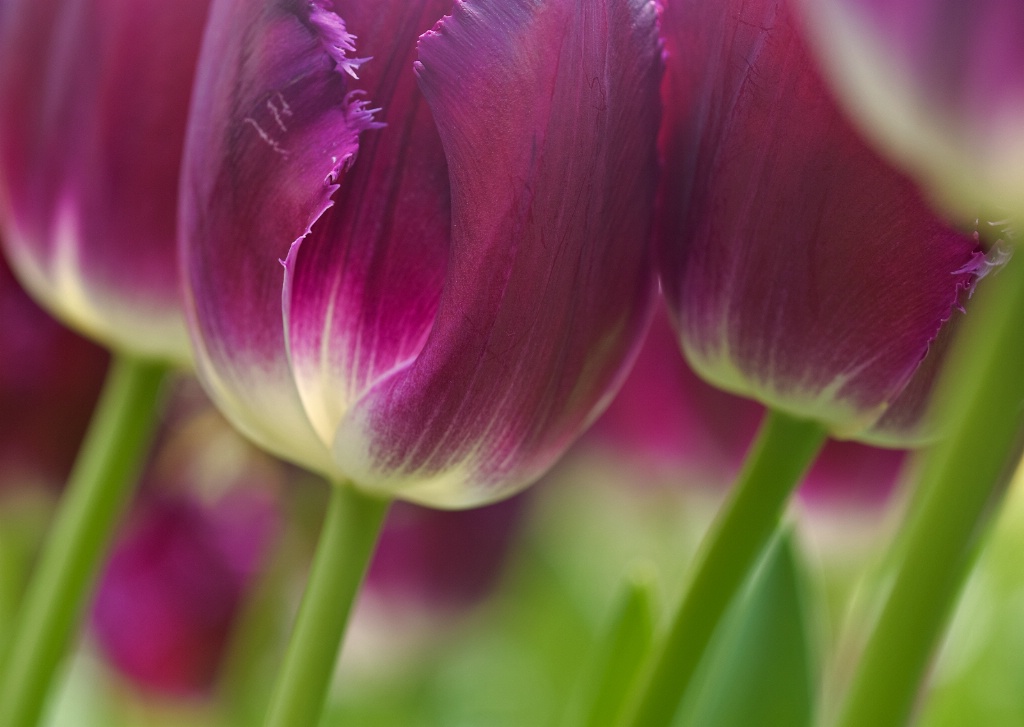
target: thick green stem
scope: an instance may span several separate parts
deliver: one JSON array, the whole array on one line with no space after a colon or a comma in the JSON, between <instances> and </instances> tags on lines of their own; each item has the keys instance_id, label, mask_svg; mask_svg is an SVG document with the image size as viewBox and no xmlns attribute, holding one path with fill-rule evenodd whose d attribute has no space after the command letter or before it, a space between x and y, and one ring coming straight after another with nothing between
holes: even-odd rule
<instances>
[{"instance_id":1,"label":"thick green stem","mask_svg":"<svg viewBox=\"0 0 1024 727\"><path fill-rule=\"evenodd\" d=\"M387 510L389 502L364 495L348 484L333 486L312 569L282 669L272 697L265 727L292 727L318 724L352 607L371 557Z\"/></svg>"},{"instance_id":2,"label":"thick green stem","mask_svg":"<svg viewBox=\"0 0 1024 727\"><path fill-rule=\"evenodd\" d=\"M664 727L672 723L679 704L723 616L773 536L791 494L825 442L825 433L819 425L777 412L769 412L733 493L712 531L705 540L695 574L637 702L629 724L635 727Z\"/></svg>"},{"instance_id":3,"label":"thick green stem","mask_svg":"<svg viewBox=\"0 0 1024 727\"><path fill-rule=\"evenodd\" d=\"M1024 352L1024 260L1014 260L979 287L940 384L937 414L947 427L944 442L926 453L917 494L903 530L896 578L859 663L837 723L843 727L894 727L907 723L925 671L972 564L981 537L1004 491L1019 453L1024 422L1024 376L1021 371Z\"/></svg>"},{"instance_id":4,"label":"thick green stem","mask_svg":"<svg viewBox=\"0 0 1024 727\"><path fill-rule=\"evenodd\" d=\"M160 408L160 391L166 368L162 365L123 356L114 360L100 403L57 512L51 532L17 618L0 683L0 725L7 727L31 727L38 723L49 694L52 681L72 639L115 528L131 494L150 443Z\"/></svg>"}]
</instances>

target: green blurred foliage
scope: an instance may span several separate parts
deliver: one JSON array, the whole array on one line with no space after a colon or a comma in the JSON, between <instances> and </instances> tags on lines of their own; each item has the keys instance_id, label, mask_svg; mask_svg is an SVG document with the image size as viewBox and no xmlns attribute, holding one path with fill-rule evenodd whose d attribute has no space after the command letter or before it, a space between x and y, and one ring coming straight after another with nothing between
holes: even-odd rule
<instances>
[{"instance_id":1,"label":"green blurred foliage","mask_svg":"<svg viewBox=\"0 0 1024 727\"><path fill-rule=\"evenodd\" d=\"M792 531L785 531L772 545L742 596L727 615L675 724L681 727L809 727L814 717L817 676L822 659L817 652L821 640L814 631L807 579Z\"/></svg>"}]
</instances>

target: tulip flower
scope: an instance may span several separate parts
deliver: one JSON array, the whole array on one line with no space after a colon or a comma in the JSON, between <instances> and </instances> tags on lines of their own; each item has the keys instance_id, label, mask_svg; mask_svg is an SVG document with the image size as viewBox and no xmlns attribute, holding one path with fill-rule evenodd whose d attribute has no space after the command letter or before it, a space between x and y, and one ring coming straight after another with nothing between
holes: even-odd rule
<instances>
[{"instance_id":1,"label":"tulip flower","mask_svg":"<svg viewBox=\"0 0 1024 727\"><path fill-rule=\"evenodd\" d=\"M214 0L197 76L182 172L180 230L189 320L201 379L225 415L255 442L336 482L302 610L267 718L267 726L315 722L352 601L384 514L382 501L392 497L452 508L485 504L513 494L541 475L601 409L617 386L647 324L654 288L649 249L655 187L660 61L654 4L649 0L468 0L452 6L440 0L364 2L352 0Z\"/></svg>"},{"instance_id":2,"label":"tulip flower","mask_svg":"<svg viewBox=\"0 0 1024 727\"><path fill-rule=\"evenodd\" d=\"M1014 0L815 0L802 3L813 45L830 72L829 77L850 110L889 154L925 183L942 204L967 221L977 217L1020 225L1024 219L1024 5Z\"/></svg>"},{"instance_id":3,"label":"tulip flower","mask_svg":"<svg viewBox=\"0 0 1024 727\"><path fill-rule=\"evenodd\" d=\"M177 188L189 99L208 0L169 3L122 0L3 0L0 4L0 227L8 260L26 289L54 315L118 352L92 427L72 476L20 612L7 668L0 670L0 724L22 727L37 721L124 502L128 498L158 414L162 379L169 363L185 363L191 358L181 302L176 246Z\"/></svg>"},{"instance_id":4,"label":"tulip flower","mask_svg":"<svg viewBox=\"0 0 1024 727\"><path fill-rule=\"evenodd\" d=\"M617 384L647 322L653 287L647 260L655 168L659 62L653 3L637 0L586 3L464 2L432 30L449 5L444 2L278 2L256 11L252 0L225 0L215 4L197 84L183 173L182 240L191 325L200 375L215 401L243 432L279 455L369 492L450 508L493 502L522 488L543 473L595 415Z\"/></svg>"},{"instance_id":5,"label":"tulip flower","mask_svg":"<svg viewBox=\"0 0 1024 727\"><path fill-rule=\"evenodd\" d=\"M268 502L238 490L212 507L184 494L153 496L137 508L118 542L101 581L92 617L93 629L99 648L122 675L151 692L180 697L206 692L213 686L232 627L270 536L272 516Z\"/></svg>"},{"instance_id":6,"label":"tulip flower","mask_svg":"<svg viewBox=\"0 0 1024 727\"><path fill-rule=\"evenodd\" d=\"M119 350L141 356L184 362L190 357L181 308L175 242L177 186L188 102L208 0L186 0L165 11L159 3L121 0L6 0L0 7L0 203L0 224L4 229L5 250L16 272L31 293L59 318Z\"/></svg>"},{"instance_id":7,"label":"tulip flower","mask_svg":"<svg viewBox=\"0 0 1024 727\"><path fill-rule=\"evenodd\" d=\"M839 436L901 446L919 440L918 419L935 369L921 364L943 328L964 304L987 261L976 238L952 228L930 209L913 183L874 152L842 115L814 67L786 4L776 0L739 3L670 2L663 16L668 61L665 87L666 115L662 143L667 162L658 235L663 286L686 356L698 372L711 383L801 418L813 420ZM911 383L918 369L924 382Z\"/></svg>"},{"instance_id":8,"label":"tulip flower","mask_svg":"<svg viewBox=\"0 0 1024 727\"><path fill-rule=\"evenodd\" d=\"M108 360L106 351L60 325L36 305L20 287L4 261L0 258L0 338L4 343L0 353L0 489L43 483L54 487L64 482L73 461L101 387Z\"/></svg>"},{"instance_id":9,"label":"tulip flower","mask_svg":"<svg viewBox=\"0 0 1024 727\"><path fill-rule=\"evenodd\" d=\"M965 303L978 277L987 270L985 254L976 237L952 229L929 208L912 181L893 168L861 139L829 94L812 61L785 0L665 0L661 21L666 50L665 105L660 144L665 161L656 234L662 287L685 355L698 374L714 385L765 404L770 412L708 543L633 712L631 725L649 727L668 724L722 617L774 533L791 494L821 450L827 434L903 447L933 435L920 419L942 347L942 329Z\"/></svg>"}]
</instances>

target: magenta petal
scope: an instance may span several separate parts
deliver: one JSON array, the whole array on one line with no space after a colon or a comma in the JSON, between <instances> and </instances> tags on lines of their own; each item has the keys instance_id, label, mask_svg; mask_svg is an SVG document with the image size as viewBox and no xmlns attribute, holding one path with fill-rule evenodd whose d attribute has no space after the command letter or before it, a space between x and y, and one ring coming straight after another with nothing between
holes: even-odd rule
<instances>
[{"instance_id":1,"label":"magenta petal","mask_svg":"<svg viewBox=\"0 0 1024 727\"><path fill-rule=\"evenodd\" d=\"M427 0L416 3L405 0L336 2L349 30L359 38L359 51L372 59L360 68L357 84L380 109L374 117L385 126L361 138L359 156L339 184L332 206L316 223L311 234L291 249L284 294L285 318L293 374L307 414L322 438L329 443L343 414L368 387L418 354L433 324L443 284L450 246L450 210L448 173L440 137L412 71L418 37L436 23L451 7L451 0Z\"/></svg>"},{"instance_id":2,"label":"magenta petal","mask_svg":"<svg viewBox=\"0 0 1024 727\"><path fill-rule=\"evenodd\" d=\"M177 185L189 98L208 0L185 0L171 4L149 0L6 0L0 8L2 32L0 43L0 223L4 224L7 251L18 274L35 295L62 318L122 350L185 361L190 357L181 309L175 242Z\"/></svg>"},{"instance_id":3,"label":"magenta petal","mask_svg":"<svg viewBox=\"0 0 1024 727\"><path fill-rule=\"evenodd\" d=\"M338 178L356 154L359 133L375 125L363 99L352 93L352 75L359 63L350 57L354 39L324 1L278 0L218 0L213 4L198 73L182 174L182 254L198 370L212 396L233 423L266 448L323 471L331 471L327 443L314 434L303 408L286 358L281 293L285 274L280 262L327 209Z\"/></svg>"},{"instance_id":4,"label":"magenta petal","mask_svg":"<svg viewBox=\"0 0 1024 727\"><path fill-rule=\"evenodd\" d=\"M828 63L832 80L868 131L966 221L980 215L995 219L1011 218L1024 225L1024 4L1018 0L806 0L802 4L819 53Z\"/></svg>"},{"instance_id":5,"label":"magenta petal","mask_svg":"<svg viewBox=\"0 0 1024 727\"><path fill-rule=\"evenodd\" d=\"M645 0L561 0L543 3L520 0L466 0L421 40L417 73L445 145L451 178L453 247L436 321L419 356L368 391L341 423L335 441L335 460L359 485L435 505L457 507L493 501L523 487L542 473L595 415L618 382L648 318L653 287L648 263L660 68L654 4Z\"/></svg>"},{"instance_id":6,"label":"magenta petal","mask_svg":"<svg viewBox=\"0 0 1024 727\"><path fill-rule=\"evenodd\" d=\"M842 117L813 68L784 4L778 0L712 3L676 0L666 4L663 21L667 41L666 120L662 141L667 163L660 231L662 280L686 353L696 369L712 383L797 415L819 420L838 436L856 436L873 425L906 386L942 325L959 306L976 277L981 257L974 239L949 228L926 207L913 185L870 150Z\"/></svg>"},{"instance_id":7,"label":"magenta petal","mask_svg":"<svg viewBox=\"0 0 1024 727\"><path fill-rule=\"evenodd\" d=\"M151 498L137 508L112 553L100 583L92 615L94 635L99 648L123 675L150 692L175 697L192 696L212 690L253 573L237 566L222 547L226 538L243 545L254 562L259 562L270 539L266 503L240 497L223 512L180 494Z\"/></svg>"}]
</instances>

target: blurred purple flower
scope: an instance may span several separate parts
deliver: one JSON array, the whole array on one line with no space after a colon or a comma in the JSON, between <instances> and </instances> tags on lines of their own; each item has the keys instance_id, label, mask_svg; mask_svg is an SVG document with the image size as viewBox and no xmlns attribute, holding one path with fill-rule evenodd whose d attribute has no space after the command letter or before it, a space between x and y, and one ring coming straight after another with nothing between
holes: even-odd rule
<instances>
[{"instance_id":1,"label":"blurred purple flower","mask_svg":"<svg viewBox=\"0 0 1024 727\"><path fill-rule=\"evenodd\" d=\"M802 4L816 49L825 61L836 88L868 132L966 221L982 216L990 220L1013 219L1017 225L1024 223L1024 4L1017 0L805 0Z\"/></svg>"},{"instance_id":2,"label":"blurred purple flower","mask_svg":"<svg viewBox=\"0 0 1024 727\"><path fill-rule=\"evenodd\" d=\"M177 186L188 102L208 0L184 0L172 3L147 0L5 0L0 6L0 218L7 255L18 276L36 298L61 319L121 351L187 362L188 344L181 308L175 240Z\"/></svg>"},{"instance_id":3,"label":"blurred purple flower","mask_svg":"<svg viewBox=\"0 0 1024 727\"><path fill-rule=\"evenodd\" d=\"M443 610L465 608L484 598L496 585L503 573L524 516L526 494L521 494L499 503L467 511L444 511L425 508L406 503L396 503L390 510L366 580L367 590L391 603L411 605L416 608Z\"/></svg>"},{"instance_id":4,"label":"blurred purple flower","mask_svg":"<svg viewBox=\"0 0 1024 727\"><path fill-rule=\"evenodd\" d=\"M93 611L93 632L102 651L121 674L148 690L170 696L185 696L203 693L213 685L228 637L248 586L272 538L275 518L272 505L255 491L236 491L212 507L184 494L153 496L139 505L115 547L101 582Z\"/></svg>"},{"instance_id":5,"label":"blurred purple flower","mask_svg":"<svg viewBox=\"0 0 1024 727\"><path fill-rule=\"evenodd\" d=\"M102 385L108 358L107 352L60 325L34 303L15 281L5 262L0 258L0 377L0 487L42 483L62 484L68 475Z\"/></svg>"},{"instance_id":6,"label":"blurred purple flower","mask_svg":"<svg viewBox=\"0 0 1024 727\"><path fill-rule=\"evenodd\" d=\"M602 407L620 380L646 324L654 287L648 257L655 178L660 68L654 4L648 0L551 0L465 0L438 22L451 3L439 1L217 0L204 44L183 168L182 239L193 337L201 376L215 401L239 429L274 453L369 491L449 508L494 502L525 487L547 469Z\"/></svg>"},{"instance_id":7,"label":"blurred purple flower","mask_svg":"<svg viewBox=\"0 0 1024 727\"><path fill-rule=\"evenodd\" d=\"M684 470L698 479L709 479L716 485L731 478L741 461L746 448L756 432L764 408L753 401L735 396L707 384L696 375L680 354L678 341L663 304L658 309L632 370L613 401L584 438L584 442L610 449L614 454L628 457L634 463Z\"/></svg>"},{"instance_id":8,"label":"blurred purple flower","mask_svg":"<svg viewBox=\"0 0 1024 727\"><path fill-rule=\"evenodd\" d=\"M835 436L903 446L925 437L918 424L934 371L940 329L964 303L986 261L977 239L950 228L927 207L914 185L867 146L836 107L814 67L783 0L733 0L711 3L694 0L665 0L661 23L666 42L665 117L661 142L666 161L658 232L662 284L685 354L698 373L711 383L791 414L820 422Z\"/></svg>"}]
</instances>

